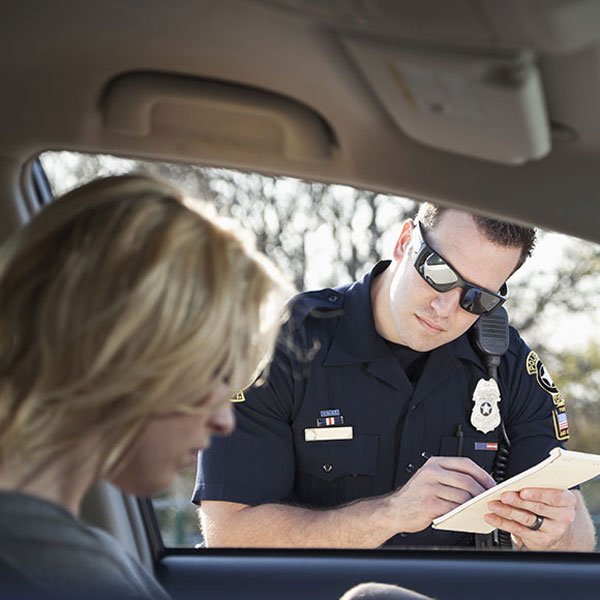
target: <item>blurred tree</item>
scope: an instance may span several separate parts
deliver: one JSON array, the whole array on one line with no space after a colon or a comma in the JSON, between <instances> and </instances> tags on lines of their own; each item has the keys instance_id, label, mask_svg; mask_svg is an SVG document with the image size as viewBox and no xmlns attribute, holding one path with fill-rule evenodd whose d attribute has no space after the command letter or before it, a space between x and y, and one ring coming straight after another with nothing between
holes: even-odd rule
<instances>
[{"instance_id":1,"label":"blurred tree","mask_svg":"<svg viewBox=\"0 0 600 600\"><path fill-rule=\"evenodd\" d=\"M300 290L340 285L359 278L381 257L389 256L403 220L415 213L418 204L411 200L340 186L181 164L132 160L105 155L92 155L67 152L53 152L42 155L42 162L56 194L99 176L131 172L141 172L174 181L191 195L213 203L219 212L237 219L254 234L258 248L276 262ZM576 404L583 402L581 395L570 391L592 384L591 373L597 378L600 366L597 348L580 346L573 351L573 335L589 336L589 329L580 328L579 333L569 332L569 339L557 349L551 342L556 338L553 332L566 315L586 315L587 319L600 293L600 246L573 239L560 239L551 246L554 257L539 263L534 272L527 270L528 262L511 280L511 297L507 304L512 323L543 360ZM587 378L575 369L573 365L585 365ZM540 231L538 245L542 247L548 234ZM596 402L598 387L587 395Z\"/></svg>"},{"instance_id":2,"label":"blurred tree","mask_svg":"<svg viewBox=\"0 0 600 600\"><path fill-rule=\"evenodd\" d=\"M267 254L290 278L299 290L340 285L359 278L381 257L389 256L403 220L415 212L417 204L411 200L346 187L187 165L121 159L110 156L57 152L43 154L42 162L56 194L99 176L131 172L145 173L173 181L192 195L214 204L219 212L237 219L254 234L258 248ZM577 240L567 240L553 250L554 259L547 260L532 272L525 267L511 279L511 298L507 304L512 323L546 363L566 399L572 433L571 449L600 453L597 430L600 419L600 346L594 341L558 349L550 342L557 337L551 333L562 319L578 314L589 316L600 294L600 247ZM157 512L167 528L174 543L186 545L198 541L193 509L185 498L183 507L179 493L171 492L173 502L158 502ZM174 527L183 523L178 510L185 511L186 535ZM600 513L600 485L593 488ZM191 487L189 473L183 487ZM540 246L548 234L540 233ZM590 340L589 328L581 329Z\"/></svg>"},{"instance_id":3,"label":"blurred tree","mask_svg":"<svg viewBox=\"0 0 600 600\"><path fill-rule=\"evenodd\" d=\"M586 327L571 330L558 352L565 346L572 347L579 341L573 337L580 334L585 347L585 337L590 334L589 325L597 308L595 300L600 296L600 246L565 236L561 236L557 239L554 233L553 242L557 247L551 248L553 256L538 265L534 272L523 267L524 277L518 272L510 282L511 298L508 302L511 321L527 339L530 345L535 347L540 356L551 356L557 353L551 342L557 337L551 335L567 314L573 319L577 314L589 320ZM539 232L539 245L543 246L550 234Z\"/></svg>"},{"instance_id":4,"label":"blurred tree","mask_svg":"<svg viewBox=\"0 0 600 600\"><path fill-rule=\"evenodd\" d=\"M362 276L380 256L390 254L394 231L389 223L399 226L403 220L414 213L417 205L414 201L341 186L310 182L187 165L123 159L105 155L90 155L67 152L45 153L41 158L55 194L60 194L95 177L132 172L144 173L173 181L191 195L213 203L220 213L235 218L254 234L258 248L267 254L294 282L298 290L342 284Z\"/></svg>"},{"instance_id":5,"label":"blurred tree","mask_svg":"<svg viewBox=\"0 0 600 600\"><path fill-rule=\"evenodd\" d=\"M411 200L340 186L181 164L132 160L105 155L92 155L67 152L53 152L42 155L42 162L56 194L99 176L131 172L141 172L176 182L190 194L214 204L219 212L237 219L254 234L258 248L278 264L300 290L340 285L359 278L381 257L389 256L403 219L415 214L418 204ZM598 382L600 375L600 358L597 346L590 345L572 349L573 344L564 344L557 350L552 329L566 315L588 315L600 293L600 247L578 240L551 242L554 258L541 262L532 273L525 265L511 280L511 297L507 305L512 323L543 360L562 388L568 403L569 413L577 439L576 444L590 448L591 441L583 441L590 426L587 417L594 416L594 422L599 423ZM548 234L539 232L538 246L542 246ZM590 334L584 327L579 333Z\"/></svg>"},{"instance_id":6,"label":"blurred tree","mask_svg":"<svg viewBox=\"0 0 600 600\"><path fill-rule=\"evenodd\" d=\"M600 441L598 435L598 426L600 422L600 404L598 400L600 396L600 345L595 341L591 341L583 351L575 353L561 353L560 360L562 367L555 382L567 400L569 421L576 434L570 447L574 450L595 453L600 453Z\"/></svg>"}]
</instances>

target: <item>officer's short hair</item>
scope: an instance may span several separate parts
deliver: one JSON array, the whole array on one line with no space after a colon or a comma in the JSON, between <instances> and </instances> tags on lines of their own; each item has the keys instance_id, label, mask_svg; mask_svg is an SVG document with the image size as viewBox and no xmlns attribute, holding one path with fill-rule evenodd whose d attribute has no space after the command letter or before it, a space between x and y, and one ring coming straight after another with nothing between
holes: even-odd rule
<instances>
[{"instance_id":1,"label":"officer's short hair","mask_svg":"<svg viewBox=\"0 0 600 600\"><path fill-rule=\"evenodd\" d=\"M506 247L520 247L522 251L518 262L515 271L531 256L536 240L536 232L534 228L527 227L508 222L496 220L486 216L475 213L468 213L472 216L480 231L493 243ZM427 229L433 229L447 210L457 210L427 202L420 206L416 218Z\"/></svg>"},{"instance_id":2,"label":"officer's short hair","mask_svg":"<svg viewBox=\"0 0 600 600\"><path fill-rule=\"evenodd\" d=\"M108 473L152 416L179 411L205 411L202 401L224 382L235 392L251 382L270 360L279 326L283 296L280 274L230 222L210 214L207 208L184 198L180 191L168 184L143 176L109 177L78 188L49 205L1 248L0 255L0 465L36 456L47 460L73 447L73 443L95 431L114 449L101 463L102 476Z\"/></svg>"}]
</instances>

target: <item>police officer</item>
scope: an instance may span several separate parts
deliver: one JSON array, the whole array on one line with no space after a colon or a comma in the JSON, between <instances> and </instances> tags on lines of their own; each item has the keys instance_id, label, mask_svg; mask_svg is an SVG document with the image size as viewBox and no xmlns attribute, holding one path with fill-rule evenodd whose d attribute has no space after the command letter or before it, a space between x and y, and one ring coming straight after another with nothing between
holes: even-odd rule
<instances>
[{"instance_id":1,"label":"police officer","mask_svg":"<svg viewBox=\"0 0 600 600\"><path fill-rule=\"evenodd\" d=\"M468 332L477 319L502 304L508 295L506 281L530 254L535 238L534 230L424 203L415 221L405 221L390 260L378 263L362 280L339 288L301 294L293 303L292 314L265 386L248 389L236 406L237 428L233 436L216 440L201 458L194 501L201 504L204 535L209 546L376 547L382 544L456 546L473 544L473 535L431 529L431 521L495 484L491 476L501 438L499 423L502 416L511 445L506 475L510 477L543 460L551 449L569 438L564 401L540 361L511 327L509 348L499 367L499 388L482 392L490 379L483 360L474 348ZM490 502L487 523L511 533L517 546L526 549L594 549L594 528L579 491L530 489L502 495L502 501Z\"/></svg>"}]
</instances>

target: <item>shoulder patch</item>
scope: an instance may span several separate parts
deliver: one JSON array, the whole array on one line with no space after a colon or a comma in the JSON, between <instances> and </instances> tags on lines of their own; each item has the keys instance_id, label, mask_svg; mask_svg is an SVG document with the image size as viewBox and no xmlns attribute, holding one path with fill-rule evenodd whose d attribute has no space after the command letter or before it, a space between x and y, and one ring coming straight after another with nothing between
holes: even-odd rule
<instances>
[{"instance_id":1,"label":"shoulder patch","mask_svg":"<svg viewBox=\"0 0 600 600\"><path fill-rule=\"evenodd\" d=\"M526 369L529 376L535 375L538 385L551 396L554 404L558 408L565 406L565 401L542 362L534 351L530 351L526 359Z\"/></svg>"},{"instance_id":2,"label":"shoulder patch","mask_svg":"<svg viewBox=\"0 0 600 600\"><path fill-rule=\"evenodd\" d=\"M534 351L530 351L526 358L526 368L528 375L535 376L539 386L552 397L554 408L552 411L552 416L556 438L560 441L567 441L569 438L569 429L564 398L554 383L550 375L537 355Z\"/></svg>"},{"instance_id":3,"label":"shoulder patch","mask_svg":"<svg viewBox=\"0 0 600 600\"><path fill-rule=\"evenodd\" d=\"M238 392L233 394L233 395L230 399L230 401L234 403L245 402L245 396L242 390Z\"/></svg>"}]
</instances>

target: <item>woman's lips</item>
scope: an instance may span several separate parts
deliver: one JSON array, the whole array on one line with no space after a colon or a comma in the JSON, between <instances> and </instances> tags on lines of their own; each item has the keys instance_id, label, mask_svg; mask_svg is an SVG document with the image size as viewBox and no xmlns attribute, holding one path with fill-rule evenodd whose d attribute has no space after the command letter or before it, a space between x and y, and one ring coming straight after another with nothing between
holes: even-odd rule
<instances>
[{"instance_id":1,"label":"woman's lips","mask_svg":"<svg viewBox=\"0 0 600 600\"><path fill-rule=\"evenodd\" d=\"M193 464L196 464L198 455L201 452L209 445L207 444L206 444L190 450L189 452L189 456L190 458L193 462Z\"/></svg>"}]
</instances>

